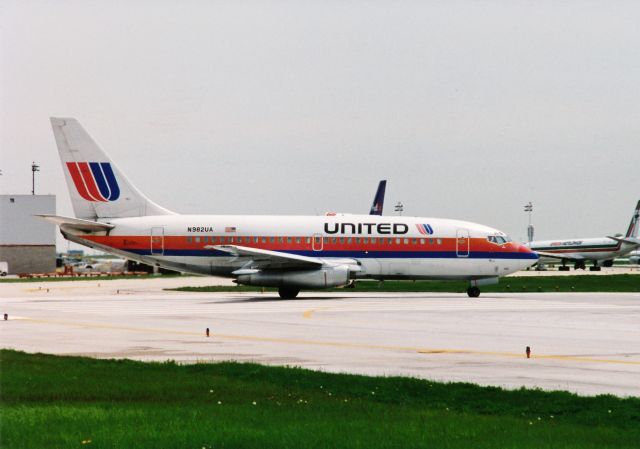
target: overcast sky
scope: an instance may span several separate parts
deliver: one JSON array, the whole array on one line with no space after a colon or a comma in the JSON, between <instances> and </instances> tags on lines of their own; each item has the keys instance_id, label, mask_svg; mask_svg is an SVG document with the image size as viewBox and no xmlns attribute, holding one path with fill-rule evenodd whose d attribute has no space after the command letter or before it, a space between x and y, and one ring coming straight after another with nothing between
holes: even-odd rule
<instances>
[{"instance_id":1,"label":"overcast sky","mask_svg":"<svg viewBox=\"0 0 640 449\"><path fill-rule=\"evenodd\" d=\"M537 238L595 237L625 231L640 193L640 2L536 1L367 1L279 1L0 1L1 26L0 95L0 193L30 193L32 161L40 164L36 192L57 194L58 214L73 215L48 116L76 116L140 190L157 202L180 213L243 214L314 214L329 211L367 213L378 179L388 178L386 213L401 199L408 215L467 219L499 228L517 239L525 239L527 218L522 205L532 200Z\"/></svg>"}]
</instances>

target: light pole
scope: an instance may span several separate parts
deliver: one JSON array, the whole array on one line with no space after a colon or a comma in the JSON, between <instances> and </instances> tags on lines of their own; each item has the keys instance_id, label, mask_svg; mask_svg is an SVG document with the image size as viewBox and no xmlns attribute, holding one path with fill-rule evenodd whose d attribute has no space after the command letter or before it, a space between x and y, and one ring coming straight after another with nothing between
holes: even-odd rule
<instances>
[{"instance_id":1,"label":"light pole","mask_svg":"<svg viewBox=\"0 0 640 449\"><path fill-rule=\"evenodd\" d=\"M403 210L403 206L402 202L398 201L398 202L395 206L394 210L400 214L398 215L402 215Z\"/></svg>"},{"instance_id":2,"label":"light pole","mask_svg":"<svg viewBox=\"0 0 640 449\"><path fill-rule=\"evenodd\" d=\"M534 227L532 224L532 218L533 206L532 202L528 202L524 207L524 211L528 213L528 225L527 229L528 241L529 243L533 241L534 235Z\"/></svg>"},{"instance_id":3,"label":"light pole","mask_svg":"<svg viewBox=\"0 0 640 449\"><path fill-rule=\"evenodd\" d=\"M38 170L39 172L39 166L34 162L32 162L31 170L32 172L32 195L35 195L35 174Z\"/></svg>"}]
</instances>

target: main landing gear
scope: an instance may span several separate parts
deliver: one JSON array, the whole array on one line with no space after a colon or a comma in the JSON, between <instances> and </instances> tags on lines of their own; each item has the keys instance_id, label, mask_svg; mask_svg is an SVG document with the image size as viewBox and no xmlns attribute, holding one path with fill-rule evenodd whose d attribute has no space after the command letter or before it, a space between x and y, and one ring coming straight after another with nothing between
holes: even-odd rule
<instances>
[{"instance_id":1,"label":"main landing gear","mask_svg":"<svg viewBox=\"0 0 640 449\"><path fill-rule=\"evenodd\" d=\"M279 296L283 299L292 299L296 298L300 291L300 289L298 289L290 287L280 287L278 291Z\"/></svg>"},{"instance_id":2,"label":"main landing gear","mask_svg":"<svg viewBox=\"0 0 640 449\"><path fill-rule=\"evenodd\" d=\"M576 270L580 269L585 270L586 268L586 263L583 261L579 261L574 264L574 270Z\"/></svg>"},{"instance_id":3,"label":"main landing gear","mask_svg":"<svg viewBox=\"0 0 640 449\"><path fill-rule=\"evenodd\" d=\"M557 269L560 271L569 271L570 269L570 267L566 266L566 263L567 261L563 259L562 261L562 265Z\"/></svg>"},{"instance_id":4,"label":"main landing gear","mask_svg":"<svg viewBox=\"0 0 640 449\"><path fill-rule=\"evenodd\" d=\"M480 288L476 286L470 286L469 288L468 286L467 292L468 296L472 298L476 298L480 296Z\"/></svg>"},{"instance_id":5,"label":"main landing gear","mask_svg":"<svg viewBox=\"0 0 640 449\"><path fill-rule=\"evenodd\" d=\"M601 266L599 266L597 262L594 262L594 264L591 268L590 266L589 269L591 271L601 271Z\"/></svg>"}]
</instances>

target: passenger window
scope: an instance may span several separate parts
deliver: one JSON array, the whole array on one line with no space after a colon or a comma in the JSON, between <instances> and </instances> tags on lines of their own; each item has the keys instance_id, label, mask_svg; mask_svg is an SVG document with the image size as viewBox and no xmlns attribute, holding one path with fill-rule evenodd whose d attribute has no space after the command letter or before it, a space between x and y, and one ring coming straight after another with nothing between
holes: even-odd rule
<instances>
[{"instance_id":1,"label":"passenger window","mask_svg":"<svg viewBox=\"0 0 640 449\"><path fill-rule=\"evenodd\" d=\"M284 242L284 238L282 237L278 237L278 241L279 243L283 243Z\"/></svg>"},{"instance_id":2,"label":"passenger window","mask_svg":"<svg viewBox=\"0 0 640 449\"><path fill-rule=\"evenodd\" d=\"M433 245L434 241L433 238L430 238L429 240L429 244Z\"/></svg>"},{"instance_id":3,"label":"passenger window","mask_svg":"<svg viewBox=\"0 0 640 449\"><path fill-rule=\"evenodd\" d=\"M416 244L417 243L417 239L413 238L412 240L412 244Z\"/></svg>"},{"instance_id":4,"label":"passenger window","mask_svg":"<svg viewBox=\"0 0 640 449\"><path fill-rule=\"evenodd\" d=\"M340 238L340 243L343 244L345 243L345 238L343 237Z\"/></svg>"},{"instance_id":5,"label":"passenger window","mask_svg":"<svg viewBox=\"0 0 640 449\"><path fill-rule=\"evenodd\" d=\"M422 238L420 240L420 244L424 245L425 243L426 245L426 239Z\"/></svg>"},{"instance_id":6,"label":"passenger window","mask_svg":"<svg viewBox=\"0 0 640 449\"><path fill-rule=\"evenodd\" d=\"M241 237L237 237L237 241L238 243L242 243L243 242L243 238Z\"/></svg>"},{"instance_id":7,"label":"passenger window","mask_svg":"<svg viewBox=\"0 0 640 449\"><path fill-rule=\"evenodd\" d=\"M195 242L198 243L200 242L200 237L198 236L196 237L195 238Z\"/></svg>"},{"instance_id":8,"label":"passenger window","mask_svg":"<svg viewBox=\"0 0 640 449\"><path fill-rule=\"evenodd\" d=\"M262 237L261 240L262 243L266 243L267 242L267 238L266 237Z\"/></svg>"},{"instance_id":9,"label":"passenger window","mask_svg":"<svg viewBox=\"0 0 640 449\"><path fill-rule=\"evenodd\" d=\"M301 243L301 238L299 237L296 238L296 243L299 243L297 244Z\"/></svg>"},{"instance_id":10,"label":"passenger window","mask_svg":"<svg viewBox=\"0 0 640 449\"><path fill-rule=\"evenodd\" d=\"M275 237L271 237L269 238L270 242L270 243L274 243L275 241Z\"/></svg>"},{"instance_id":11,"label":"passenger window","mask_svg":"<svg viewBox=\"0 0 640 449\"><path fill-rule=\"evenodd\" d=\"M328 244L329 243L329 239L328 237L324 237L324 244Z\"/></svg>"},{"instance_id":12,"label":"passenger window","mask_svg":"<svg viewBox=\"0 0 640 449\"><path fill-rule=\"evenodd\" d=\"M438 238L437 240L437 244L440 245L442 244L442 239Z\"/></svg>"},{"instance_id":13,"label":"passenger window","mask_svg":"<svg viewBox=\"0 0 640 449\"><path fill-rule=\"evenodd\" d=\"M409 239L405 238L404 240L404 244L409 244Z\"/></svg>"},{"instance_id":14,"label":"passenger window","mask_svg":"<svg viewBox=\"0 0 640 449\"><path fill-rule=\"evenodd\" d=\"M393 243L393 239L391 238L387 238L387 244L389 244L389 245Z\"/></svg>"},{"instance_id":15,"label":"passenger window","mask_svg":"<svg viewBox=\"0 0 640 449\"><path fill-rule=\"evenodd\" d=\"M396 239L396 244L401 244L401 239L399 238Z\"/></svg>"},{"instance_id":16,"label":"passenger window","mask_svg":"<svg viewBox=\"0 0 640 449\"><path fill-rule=\"evenodd\" d=\"M291 243L292 242L292 238L291 237L287 237L287 243Z\"/></svg>"},{"instance_id":17,"label":"passenger window","mask_svg":"<svg viewBox=\"0 0 640 449\"><path fill-rule=\"evenodd\" d=\"M375 244L377 243L377 239L374 237L372 238L371 239L371 244Z\"/></svg>"},{"instance_id":18,"label":"passenger window","mask_svg":"<svg viewBox=\"0 0 640 449\"><path fill-rule=\"evenodd\" d=\"M359 238L355 238L355 242L356 244L360 244L361 239Z\"/></svg>"},{"instance_id":19,"label":"passenger window","mask_svg":"<svg viewBox=\"0 0 640 449\"><path fill-rule=\"evenodd\" d=\"M189 235L187 238L187 243L191 243L192 241L192 239Z\"/></svg>"},{"instance_id":20,"label":"passenger window","mask_svg":"<svg viewBox=\"0 0 640 449\"><path fill-rule=\"evenodd\" d=\"M352 238L350 237L348 238L347 239L347 244L351 244L352 242Z\"/></svg>"},{"instance_id":21,"label":"passenger window","mask_svg":"<svg viewBox=\"0 0 640 449\"><path fill-rule=\"evenodd\" d=\"M259 237L254 237L254 243L258 243L259 241Z\"/></svg>"}]
</instances>

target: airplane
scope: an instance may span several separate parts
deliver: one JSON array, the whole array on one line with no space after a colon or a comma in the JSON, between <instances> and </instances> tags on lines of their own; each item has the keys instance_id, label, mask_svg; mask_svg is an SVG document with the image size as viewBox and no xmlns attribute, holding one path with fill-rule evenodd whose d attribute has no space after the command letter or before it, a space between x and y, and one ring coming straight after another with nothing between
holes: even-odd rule
<instances>
[{"instance_id":1,"label":"airplane","mask_svg":"<svg viewBox=\"0 0 640 449\"><path fill-rule=\"evenodd\" d=\"M640 201L638 201L625 236L613 236L602 238L591 238L558 240L536 241L528 243L527 246L538 254L541 259L540 263L551 260L560 260L562 264L559 268L560 271L568 271L567 262L574 262L574 269L585 269L588 262L593 262L593 266L589 267L589 271L601 271L601 266L612 267L614 259L623 256L640 247L640 241L637 237L638 233L638 221L640 214Z\"/></svg>"},{"instance_id":2,"label":"airplane","mask_svg":"<svg viewBox=\"0 0 640 449\"><path fill-rule=\"evenodd\" d=\"M630 265L631 264L640 264L640 250L636 250L629 253L628 257Z\"/></svg>"},{"instance_id":3,"label":"airplane","mask_svg":"<svg viewBox=\"0 0 640 449\"><path fill-rule=\"evenodd\" d=\"M293 216L183 215L167 210L146 197L130 182L74 118L50 118L75 216L39 215L43 219L58 225L63 236L70 241L140 262L186 273L232 277L237 284L278 288L279 297L293 300L302 289L320 289L346 286L359 279L440 279L469 281L468 297L480 296L480 286L496 283L500 277L528 267L537 262L537 255L525 246L511 240L505 233L487 226L459 220L399 216L385 217L375 215Z\"/></svg>"},{"instance_id":4,"label":"airplane","mask_svg":"<svg viewBox=\"0 0 640 449\"><path fill-rule=\"evenodd\" d=\"M381 180L379 183L370 211L369 215L377 215L381 216L383 212L383 208L385 196L386 184L387 180Z\"/></svg>"}]
</instances>

